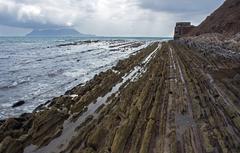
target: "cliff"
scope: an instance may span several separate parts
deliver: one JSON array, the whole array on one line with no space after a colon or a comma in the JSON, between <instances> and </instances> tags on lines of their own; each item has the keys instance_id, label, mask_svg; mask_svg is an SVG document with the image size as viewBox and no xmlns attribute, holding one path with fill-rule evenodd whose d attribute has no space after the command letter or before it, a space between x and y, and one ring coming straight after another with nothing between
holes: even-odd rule
<instances>
[{"instance_id":1,"label":"cliff","mask_svg":"<svg viewBox=\"0 0 240 153\"><path fill-rule=\"evenodd\" d=\"M214 12L209 16L197 27L188 34L191 36L198 35L206 33L217 33L229 35L233 35L239 32L240 32L240 0L226 0L222 6L221 6Z\"/></svg>"}]
</instances>

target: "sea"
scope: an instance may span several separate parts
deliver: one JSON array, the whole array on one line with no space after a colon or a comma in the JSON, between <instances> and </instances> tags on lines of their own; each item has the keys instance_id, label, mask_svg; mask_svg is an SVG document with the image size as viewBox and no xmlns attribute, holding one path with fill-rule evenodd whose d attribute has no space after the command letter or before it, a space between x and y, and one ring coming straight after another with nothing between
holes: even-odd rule
<instances>
[{"instance_id":1,"label":"sea","mask_svg":"<svg viewBox=\"0 0 240 153\"><path fill-rule=\"evenodd\" d=\"M154 41L162 41L172 39L170 38L151 38L139 37L135 38L131 37L100 37L88 38L66 37L48 37L0 37L0 119L11 117L16 117L23 113L28 113L33 111L38 106L55 97L63 94L68 90L79 84L83 84L94 77L94 75L107 70L116 65L119 60L125 59L134 54ZM12 105L19 101L26 101L21 107L12 108Z\"/></svg>"}]
</instances>

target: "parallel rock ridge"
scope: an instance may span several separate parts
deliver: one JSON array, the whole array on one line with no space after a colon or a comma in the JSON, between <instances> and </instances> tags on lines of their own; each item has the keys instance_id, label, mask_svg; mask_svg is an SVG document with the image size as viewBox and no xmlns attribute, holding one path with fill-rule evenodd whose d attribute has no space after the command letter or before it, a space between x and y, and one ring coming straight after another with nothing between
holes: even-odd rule
<instances>
[{"instance_id":1,"label":"parallel rock ridge","mask_svg":"<svg viewBox=\"0 0 240 153\"><path fill-rule=\"evenodd\" d=\"M161 43L156 42L141 50L127 59L121 61L113 68L96 76L84 85L79 85L68 91L64 95L55 98L40 106L32 113L22 115L18 118L11 118L0 122L0 153L126 153L240 153L240 147L240 44L240 31L233 27L230 31L224 26L219 26L220 34L210 32L219 32L215 30L208 31L208 25L205 30L200 31L210 33L198 36L182 38L178 40ZM226 6L238 12L234 8L239 7L239 0L227 0L219 10L225 10ZM229 32L230 37L223 35L221 31ZM200 27L206 27L204 22Z\"/></svg>"},{"instance_id":2,"label":"parallel rock ridge","mask_svg":"<svg viewBox=\"0 0 240 153\"><path fill-rule=\"evenodd\" d=\"M33 113L18 118L6 120L0 127L1 137L0 153L11 153L43 153L61 152L82 153L163 153L167 152L172 153L178 152L185 153L194 153L231 152L236 153L240 152L240 108L239 104L240 86L240 57L230 56L226 56L213 51L209 52L207 48L194 45L194 40L180 40L160 44L156 43L152 44L137 54L126 60L120 62L113 69L98 75L84 86L78 86L67 92L63 96L55 98L48 104L39 108Z\"/></svg>"}]
</instances>

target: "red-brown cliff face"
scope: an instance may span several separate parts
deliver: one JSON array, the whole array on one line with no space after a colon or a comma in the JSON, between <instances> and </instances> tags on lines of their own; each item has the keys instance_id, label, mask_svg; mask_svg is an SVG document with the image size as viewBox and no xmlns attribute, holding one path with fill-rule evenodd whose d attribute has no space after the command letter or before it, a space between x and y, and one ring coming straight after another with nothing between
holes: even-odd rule
<instances>
[{"instance_id":1,"label":"red-brown cliff face","mask_svg":"<svg viewBox=\"0 0 240 153\"><path fill-rule=\"evenodd\" d=\"M240 0L226 0L222 6L220 7L203 21L201 24L189 33L190 36L194 35L198 35L206 33L219 33L223 34L232 35L240 32Z\"/></svg>"}]
</instances>

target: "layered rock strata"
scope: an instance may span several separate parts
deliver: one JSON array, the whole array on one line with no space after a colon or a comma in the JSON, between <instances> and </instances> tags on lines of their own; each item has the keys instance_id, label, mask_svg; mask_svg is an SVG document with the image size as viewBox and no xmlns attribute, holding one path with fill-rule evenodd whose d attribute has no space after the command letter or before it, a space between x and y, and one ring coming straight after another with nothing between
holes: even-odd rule
<instances>
[{"instance_id":1,"label":"layered rock strata","mask_svg":"<svg viewBox=\"0 0 240 153\"><path fill-rule=\"evenodd\" d=\"M25 152L42 153L62 152L79 153L177 153L210 153L217 152L230 153L228 152L236 153L240 152L240 68L240 60L236 57L230 56L226 57L221 52L226 50L220 46L220 54L216 51L208 54L207 50L202 45L196 46L193 40L180 40L178 41L163 43L154 43L128 59L121 61L113 69L98 75L92 80L88 82L84 86L80 85L67 92L63 96L55 98L47 104L40 107L32 114L27 114L21 118L9 119L2 123L0 128L1 136L0 152L9 153Z\"/></svg>"}]
</instances>

